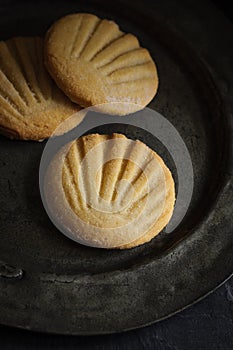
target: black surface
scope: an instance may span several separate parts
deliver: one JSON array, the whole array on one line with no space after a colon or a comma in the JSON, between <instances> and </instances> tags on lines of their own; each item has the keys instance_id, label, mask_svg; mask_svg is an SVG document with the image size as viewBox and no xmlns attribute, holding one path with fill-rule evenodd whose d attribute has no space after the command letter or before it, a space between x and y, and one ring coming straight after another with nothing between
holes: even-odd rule
<instances>
[{"instance_id":1,"label":"black surface","mask_svg":"<svg viewBox=\"0 0 233 350\"><path fill-rule=\"evenodd\" d=\"M74 350L78 349L89 350L127 350L129 349L138 350L230 350L233 348L233 277L216 291L198 303L178 314L157 324L137 330L124 333L111 335L86 337L39 334L7 327L0 327L0 333L1 349L6 350L23 349L21 350L39 349Z\"/></svg>"},{"instance_id":2,"label":"black surface","mask_svg":"<svg viewBox=\"0 0 233 350\"><path fill-rule=\"evenodd\" d=\"M49 2L28 3L18 2L13 6L2 8L1 34L3 38L13 35L43 33L53 20L67 13L78 11L93 12L104 17L113 18L127 31L135 33L155 58L159 69L160 85L156 98L150 103L150 107L165 115L181 135L190 153L194 171L194 190L188 212L174 232L166 234L162 233L148 243L130 250L119 251L95 249L76 244L64 237L50 221L43 208L38 187L38 172L39 162L45 143L13 141L0 137L2 185L0 199L2 203L0 224L1 236L0 252L2 263L0 298L0 320L2 324L22 327L28 329L66 334L85 335L117 332L148 325L180 310L198 300L227 278L233 271L232 238L232 191L230 179L232 169L232 160L230 153L231 114L233 101L230 84L231 76L230 64L231 52L229 48L232 29L213 8L211 18L208 3L199 5L194 1L147 2L148 6L139 1L128 0L126 12L119 10L126 5L123 0L119 0L109 8L109 2L102 0L100 9L98 0L86 0L85 3L58 0L54 9ZM123 132L130 137L137 137L157 150L153 137L149 134L127 126ZM118 131L108 125L108 132ZM165 157L164 150L158 150L161 156ZM16 270L7 268L7 265L15 266ZM216 20L220 24L216 32ZM7 271L8 279L3 278ZM215 42L213 46L213 29ZM19 269L24 271L23 277ZM174 12L179 9L174 18ZM219 52L216 56L216 46ZM87 123L86 117L83 124Z\"/></svg>"},{"instance_id":3,"label":"black surface","mask_svg":"<svg viewBox=\"0 0 233 350\"><path fill-rule=\"evenodd\" d=\"M233 347L232 340L233 317L232 302L232 289L233 283L232 279L212 295L208 297L203 301L189 309L171 318L156 325L137 331L133 331L120 335L112 335L102 337L80 338L43 335L43 336L11 329L4 327L1 329L2 335L2 345L4 349L4 342L9 343L13 335L15 339L8 348L32 348L37 344L37 348L50 348L59 343L61 348L75 348L75 346L97 349L103 347L111 349L119 348L126 349L130 347L146 349L157 349L186 348L195 349L199 348L204 349L230 349ZM59 348L58 344L56 348Z\"/></svg>"}]
</instances>

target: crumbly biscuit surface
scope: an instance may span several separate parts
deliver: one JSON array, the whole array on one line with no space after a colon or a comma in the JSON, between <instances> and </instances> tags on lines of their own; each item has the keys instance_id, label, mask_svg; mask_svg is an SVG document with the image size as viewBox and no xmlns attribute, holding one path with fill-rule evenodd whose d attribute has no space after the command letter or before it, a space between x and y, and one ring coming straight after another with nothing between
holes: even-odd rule
<instances>
[{"instance_id":1,"label":"crumbly biscuit surface","mask_svg":"<svg viewBox=\"0 0 233 350\"><path fill-rule=\"evenodd\" d=\"M147 49L140 47L138 40L134 35L123 33L119 28L117 24L112 21L101 19L94 15L90 14L73 14L62 18L53 24L47 33L46 37L45 52L45 63L51 75L59 86L71 100L79 104L84 107L93 106L106 103L117 102L125 103L125 106L121 105L103 106L103 111L112 114L125 114L139 110L146 106L152 99L157 91L158 83L157 69Z\"/></svg>"},{"instance_id":2,"label":"crumbly biscuit surface","mask_svg":"<svg viewBox=\"0 0 233 350\"><path fill-rule=\"evenodd\" d=\"M39 37L18 37L0 42L0 132L5 135L12 138L30 140L40 140L49 137L61 122L80 110L82 108L70 101L60 89L55 84L46 70L43 61L43 39Z\"/></svg>"},{"instance_id":3,"label":"crumbly biscuit surface","mask_svg":"<svg viewBox=\"0 0 233 350\"><path fill-rule=\"evenodd\" d=\"M124 249L131 248L149 241L154 237L166 226L170 219L174 208L175 194L174 183L171 173L159 156L140 141L133 142L121 134L106 135L92 134L80 138L69 144L65 151L56 155L48 170L46 184L48 190L47 202L51 212L64 226L69 237L81 243L95 247ZM105 164L100 166L105 159Z\"/></svg>"}]
</instances>

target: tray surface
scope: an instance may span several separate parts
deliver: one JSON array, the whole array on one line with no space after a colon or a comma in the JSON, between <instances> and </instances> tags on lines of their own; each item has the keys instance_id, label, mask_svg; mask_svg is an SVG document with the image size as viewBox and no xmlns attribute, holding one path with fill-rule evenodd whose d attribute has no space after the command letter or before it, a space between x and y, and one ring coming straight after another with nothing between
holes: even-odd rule
<instances>
[{"instance_id":1,"label":"tray surface","mask_svg":"<svg viewBox=\"0 0 233 350\"><path fill-rule=\"evenodd\" d=\"M118 0L109 6L108 1L92 1L61 1L54 2L41 1L35 4L25 1L3 3L0 7L0 39L21 35L42 35L53 21L66 13L79 12L90 12L117 21L124 31L136 34L143 46L147 47L157 63L160 80L159 92L149 106L164 115L176 128L182 137L190 153L194 171L194 192L188 212L179 226L170 234L162 233L149 243L131 250L121 251L95 249L76 244L58 232L49 219L41 202L38 183L40 158L46 143L12 141L0 136L0 233L1 237L0 254L0 309L0 323L41 331L69 334L95 334L115 332L135 328L157 321L182 309L205 295L226 279L233 271L232 205L232 191L231 176L232 172L230 119L232 118L233 94L230 84L233 73L230 69L231 54L230 49L231 27L213 8L213 18L209 20L209 27L204 27L210 5L204 2L202 9L193 1L165 1L151 2L129 1L126 8L122 0ZM165 148L148 133L138 128L117 124L112 124L95 130L102 133L121 132L132 138L142 140L164 157L176 178L174 165ZM213 45L212 31L214 20L219 20L218 34ZM173 16L176 2L180 10ZM202 17L197 16L202 10ZM5 264L15 267L10 269Z\"/></svg>"}]
</instances>

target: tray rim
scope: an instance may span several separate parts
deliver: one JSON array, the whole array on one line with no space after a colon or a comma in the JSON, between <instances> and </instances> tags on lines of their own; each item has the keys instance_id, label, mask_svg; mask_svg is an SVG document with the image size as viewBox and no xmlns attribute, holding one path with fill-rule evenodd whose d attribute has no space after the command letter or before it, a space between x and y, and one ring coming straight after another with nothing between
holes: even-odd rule
<instances>
[{"instance_id":1,"label":"tray rim","mask_svg":"<svg viewBox=\"0 0 233 350\"><path fill-rule=\"evenodd\" d=\"M232 276L233 264L233 260L232 262L231 273L227 272L228 276L224 276L224 277L217 286L213 287L213 289L203 294L194 301L186 305L182 308L173 312L168 315L156 320L157 321L152 321L148 323L145 323L142 325L135 326L121 330L116 330L115 332L124 331L141 327L142 326L148 325L161 320L170 316L171 316L180 311L200 300L204 297L209 294L213 291L218 288L219 285L223 284L226 280ZM232 164L232 160L230 164L230 162L228 163L229 167L229 174L226 174L225 183L225 185L223 190L227 188L225 186L227 186L229 180L231 180ZM86 333L87 334L101 334L114 333L114 329L110 331L108 332L104 331L104 332L91 333ZM216 19L216 21L219 15L219 14L216 10L215 13ZM79 333L70 333L73 334L77 334L81 335L86 334L82 332L81 333L77 332ZM37 331L35 330L41 331L38 327L38 329L34 327L31 329ZM189 2L194 4L194 1L189 0ZM228 131L232 133L232 129L230 130ZM221 194L225 191L222 191L220 195L221 198ZM29 328L27 327L19 327L22 328ZM225 100L225 99L222 95L223 100ZM232 100L231 102L231 108L232 106ZM228 116L228 120L229 118L231 116ZM11 324L7 323L9 324L7 325L13 325ZM66 334L70 334L68 333L63 333ZM127 271L124 272L127 273ZM232 57L233 59L233 54ZM231 142L232 144L232 139ZM231 221L232 223L232 218Z\"/></svg>"}]
</instances>

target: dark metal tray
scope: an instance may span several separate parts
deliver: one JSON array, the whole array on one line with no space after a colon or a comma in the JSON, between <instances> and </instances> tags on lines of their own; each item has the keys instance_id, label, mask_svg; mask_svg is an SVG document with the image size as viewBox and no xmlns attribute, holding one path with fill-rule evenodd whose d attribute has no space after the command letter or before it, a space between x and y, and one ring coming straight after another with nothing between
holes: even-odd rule
<instances>
[{"instance_id":1,"label":"dark metal tray","mask_svg":"<svg viewBox=\"0 0 233 350\"><path fill-rule=\"evenodd\" d=\"M208 293L230 276L233 270L232 197L231 121L233 112L232 69L232 26L206 1L199 4L192 0L160 1L129 1L117 0L110 4L107 0L70 1L2 1L0 7L0 34L2 39L17 35L43 34L53 20L67 13L85 11L116 20L124 30L134 33L149 50L157 62L160 79L159 93L149 106L167 117L177 129L185 142L192 159L194 171L194 191L190 207L182 222L173 233L160 235L149 243L135 249L124 251L110 251L94 249L76 244L60 234L47 217L40 198L38 182L40 157L46 143L12 141L0 136L0 276L0 323L41 331L69 334L95 334L117 332L142 326L162 319L188 306ZM139 130L136 135L153 147L153 142ZM123 131L121 125L110 125L105 131ZM128 136L135 135L135 131L127 128Z\"/></svg>"}]
</instances>

